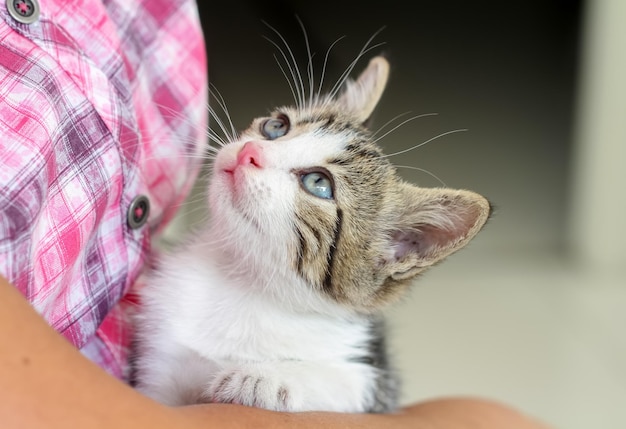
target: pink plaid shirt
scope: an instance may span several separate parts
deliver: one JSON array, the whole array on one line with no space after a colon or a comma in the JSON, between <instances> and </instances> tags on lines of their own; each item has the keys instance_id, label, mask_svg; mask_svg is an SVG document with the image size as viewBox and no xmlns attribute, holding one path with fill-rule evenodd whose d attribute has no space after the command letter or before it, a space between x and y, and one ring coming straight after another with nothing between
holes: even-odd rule
<instances>
[{"instance_id":1,"label":"pink plaid shirt","mask_svg":"<svg viewBox=\"0 0 626 429\"><path fill-rule=\"evenodd\" d=\"M32 24L17 23L1 1L0 8L0 274L13 283L56 330L114 376L124 377L128 331L122 321L121 303L142 270L150 248L150 243L186 195L199 166L198 157L205 139L207 83L205 50L195 2L179 0L40 0L40 18ZM151 206L147 224L131 229L127 219L132 201L141 194L147 197Z\"/></svg>"}]
</instances>

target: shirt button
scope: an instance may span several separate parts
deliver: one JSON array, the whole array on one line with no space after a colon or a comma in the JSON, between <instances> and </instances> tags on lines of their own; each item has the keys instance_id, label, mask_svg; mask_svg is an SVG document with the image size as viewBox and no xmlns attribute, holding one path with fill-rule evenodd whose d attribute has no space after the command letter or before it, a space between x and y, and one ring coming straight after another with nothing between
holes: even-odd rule
<instances>
[{"instance_id":1,"label":"shirt button","mask_svg":"<svg viewBox=\"0 0 626 429\"><path fill-rule=\"evenodd\" d=\"M129 207L127 216L129 228L135 229L139 228L145 224L147 220L149 215L150 207L149 199L144 195L140 195L134 198Z\"/></svg>"},{"instance_id":2,"label":"shirt button","mask_svg":"<svg viewBox=\"0 0 626 429\"><path fill-rule=\"evenodd\" d=\"M6 0L6 6L9 13L15 21L25 24L30 24L36 22L39 18L40 8L37 0Z\"/></svg>"}]
</instances>

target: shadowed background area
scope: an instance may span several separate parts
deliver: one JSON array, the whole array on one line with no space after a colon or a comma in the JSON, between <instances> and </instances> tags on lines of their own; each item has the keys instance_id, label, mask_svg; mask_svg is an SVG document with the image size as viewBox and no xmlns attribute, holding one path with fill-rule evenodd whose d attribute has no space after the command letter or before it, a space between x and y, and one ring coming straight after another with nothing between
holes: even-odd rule
<instances>
[{"instance_id":1,"label":"shadowed background area","mask_svg":"<svg viewBox=\"0 0 626 429\"><path fill-rule=\"evenodd\" d=\"M199 2L209 55L210 80L223 96L238 131L274 106L293 103L289 86L274 58L283 55L267 38L285 49L281 36L285 38L304 74L308 57L299 17L308 35L317 83L329 47L340 38L328 55L324 85L328 90L367 42L378 30L372 44L377 45L355 66L356 74L374 54L384 53L392 64L391 79L372 124L382 134L414 115L437 113L406 123L380 141L387 154L401 151L431 140L427 144L392 158L405 178L426 187L441 186L472 189L488 197L496 207L496 216L468 248L422 278L407 301L391 310L394 351L405 382L404 402L451 394L476 394L503 400L560 428L626 427L626 417L620 405L626 403L626 345L619 329L626 320L618 304L626 299L622 263L600 269L585 249L602 247L605 241L591 230L592 244L576 242L580 229L590 223L584 213L587 201L582 179L577 176L585 150L577 149L581 134L592 127L580 126L585 81L590 15L615 14L615 8L598 11L580 1L481 2L445 1L404 2L396 0L381 2L326 1L262 2L235 0L224 2ZM188 204L186 222L196 223L202 212ZM615 261L626 261L626 252ZM593 4L618 3L604 0Z\"/></svg>"},{"instance_id":2,"label":"shadowed background area","mask_svg":"<svg viewBox=\"0 0 626 429\"><path fill-rule=\"evenodd\" d=\"M537 246L555 248L563 245L566 189L572 125L580 6L575 2L525 2L515 5L503 5L498 2L453 2L447 1L412 3L393 1L378 4L363 2L253 2L231 1L203 6L210 65L210 79L225 98L238 129L244 128L252 118L274 106L292 103L289 87L273 56L281 57L279 51L264 36L281 45L279 37L263 21L275 28L288 42L303 71L307 63L306 46L296 15L301 19L309 37L316 71L320 74L326 52L333 42L345 35L330 51L325 83L333 84L370 37L381 30L372 43L384 42L369 55L384 53L392 63L391 80L374 119L373 128L380 127L397 115L406 114L386 128L390 128L412 115L437 113L402 126L381 141L387 153L399 151L428 140L444 132L465 128L469 131L439 138L418 149L393 158L394 163L428 170L448 186L469 188L485 194L497 206L497 215L480 240L480 246ZM440 182L429 175L405 168L399 168L404 177L425 186L441 186ZM367 64L367 55L357 66L355 73Z\"/></svg>"}]
</instances>

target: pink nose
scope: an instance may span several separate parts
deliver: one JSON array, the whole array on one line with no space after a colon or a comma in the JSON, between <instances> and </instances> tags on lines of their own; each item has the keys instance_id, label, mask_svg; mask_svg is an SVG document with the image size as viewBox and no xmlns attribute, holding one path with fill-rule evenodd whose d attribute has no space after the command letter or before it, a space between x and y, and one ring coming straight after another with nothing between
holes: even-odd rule
<instances>
[{"instance_id":1,"label":"pink nose","mask_svg":"<svg viewBox=\"0 0 626 429\"><path fill-rule=\"evenodd\" d=\"M240 151L237 156L237 166L244 166L251 165L259 168L263 168L265 163L262 153L262 149L259 144L252 141L248 141L244 145Z\"/></svg>"}]
</instances>

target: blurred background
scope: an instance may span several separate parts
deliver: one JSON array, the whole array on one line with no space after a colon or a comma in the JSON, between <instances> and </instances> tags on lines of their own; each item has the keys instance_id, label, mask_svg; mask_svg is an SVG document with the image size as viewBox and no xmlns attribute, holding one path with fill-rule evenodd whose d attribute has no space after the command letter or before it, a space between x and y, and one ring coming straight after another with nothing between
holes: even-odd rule
<instances>
[{"instance_id":1,"label":"blurred background","mask_svg":"<svg viewBox=\"0 0 626 429\"><path fill-rule=\"evenodd\" d=\"M334 83L371 36L382 29L372 44L382 43L356 65L356 74L374 54L385 53L392 65L390 83L374 117L373 129L390 130L412 115L436 113L404 124L380 141L388 154L434 139L423 146L392 158L405 178L426 187L443 186L472 189L488 197L496 207L496 214L474 243L422 277L406 301L390 310L393 352L404 381L404 403L448 395L481 395L508 403L558 428L626 428L626 167L626 3L622 0L553 0L517 2L423 1L253 1L231 0L227 2L199 2L209 52L210 80L226 101L237 130L273 107L293 102L289 87L274 57L282 55L267 38L281 45L281 39L264 21L285 37L303 71L308 57L299 18L307 31L318 77L328 48L342 37L329 54L325 82ZM194 222L199 210L187 205L187 222ZM466 130L433 138L461 128Z\"/></svg>"}]
</instances>

